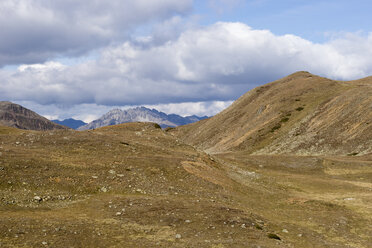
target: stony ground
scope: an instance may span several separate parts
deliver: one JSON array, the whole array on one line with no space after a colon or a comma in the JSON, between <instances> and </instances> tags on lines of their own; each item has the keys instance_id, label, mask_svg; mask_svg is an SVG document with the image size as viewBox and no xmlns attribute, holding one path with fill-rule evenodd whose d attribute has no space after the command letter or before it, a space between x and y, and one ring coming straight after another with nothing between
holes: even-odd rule
<instances>
[{"instance_id":1,"label":"stony ground","mask_svg":"<svg viewBox=\"0 0 372 248\"><path fill-rule=\"evenodd\" d=\"M359 156L329 157L253 156L238 152L225 153L211 156L182 142L170 134L149 123L133 123L80 132L67 130L36 132L0 127L0 247L215 247L368 247L372 242L372 158Z\"/></svg>"}]
</instances>

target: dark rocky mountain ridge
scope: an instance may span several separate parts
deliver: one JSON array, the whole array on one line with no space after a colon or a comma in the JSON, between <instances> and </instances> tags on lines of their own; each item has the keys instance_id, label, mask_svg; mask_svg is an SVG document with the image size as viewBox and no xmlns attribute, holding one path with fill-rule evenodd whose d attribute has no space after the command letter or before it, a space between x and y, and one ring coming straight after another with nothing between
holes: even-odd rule
<instances>
[{"instance_id":1,"label":"dark rocky mountain ridge","mask_svg":"<svg viewBox=\"0 0 372 248\"><path fill-rule=\"evenodd\" d=\"M68 128L55 123L43 117L32 111L17 104L11 102L5 101L0 101L0 125L12 127L29 130L43 130L64 129L68 129Z\"/></svg>"}]
</instances>

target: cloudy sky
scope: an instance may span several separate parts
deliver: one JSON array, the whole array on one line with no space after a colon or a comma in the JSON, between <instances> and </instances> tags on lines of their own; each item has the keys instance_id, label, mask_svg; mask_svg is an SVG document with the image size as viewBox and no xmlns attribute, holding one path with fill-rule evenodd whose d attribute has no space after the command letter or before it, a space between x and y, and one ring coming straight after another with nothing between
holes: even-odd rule
<instances>
[{"instance_id":1,"label":"cloudy sky","mask_svg":"<svg viewBox=\"0 0 372 248\"><path fill-rule=\"evenodd\" d=\"M215 114L250 89L300 70L335 79L350 80L372 75L372 15L372 2L365 0L281 0L135 0L0 0L0 99L16 102L49 118L74 118L91 121L113 108L125 108L142 105L156 108L167 113L207 115Z\"/></svg>"}]
</instances>

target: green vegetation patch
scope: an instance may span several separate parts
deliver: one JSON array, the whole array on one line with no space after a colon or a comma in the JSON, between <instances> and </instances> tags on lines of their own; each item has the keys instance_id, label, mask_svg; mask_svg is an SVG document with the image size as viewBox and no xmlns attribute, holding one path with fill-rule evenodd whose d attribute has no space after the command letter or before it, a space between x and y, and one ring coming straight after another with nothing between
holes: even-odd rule
<instances>
[{"instance_id":1,"label":"green vegetation patch","mask_svg":"<svg viewBox=\"0 0 372 248\"><path fill-rule=\"evenodd\" d=\"M159 124L155 123L154 122L154 127L158 129L161 129L161 126Z\"/></svg>"},{"instance_id":2,"label":"green vegetation patch","mask_svg":"<svg viewBox=\"0 0 372 248\"><path fill-rule=\"evenodd\" d=\"M298 111L301 111L305 108L301 107L299 107L294 110Z\"/></svg>"},{"instance_id":3,"label":"green vegetation patch","mask_svg":"<svg viewBox=\"0 0 372 248\"><path fill-rule=\"evenodd\" d=\"M288 121L290 119L287 117L283 117L285 118L282 118L280 122L284 123Z\"/></svg>"},{"instance_id":4,"label":"green vegetation patch","mask_svg":"<svg viewBox=\"0 0 372 248\"><path fill-rule=\"evenodd\" d=\"M260 225L259 226L256 222L255 225L254 225L256 229L260 230L264 230L263 229Z\"/></svg>"},{"instance_id":5,"label":"green vegetation patch","mask_svg":"<svg viewBox=\"0 0 372 248\"><path fill-rule=\"evenodd\" d=\"M278 235L271 233L269 233L268 232L267 237L272 239L281 240L281 239Z\"/></svg>"},{"instance_id":6,"label":"green vegetation patch","mask_svg":"<svg viewBox=\"0 0 372 248\"><path fill-rule=\"evenodd\" d=\"M271 130L270 132L274 132L279 129L281 128L281 124L276 124Z\"/></svg>"}]
</instances>

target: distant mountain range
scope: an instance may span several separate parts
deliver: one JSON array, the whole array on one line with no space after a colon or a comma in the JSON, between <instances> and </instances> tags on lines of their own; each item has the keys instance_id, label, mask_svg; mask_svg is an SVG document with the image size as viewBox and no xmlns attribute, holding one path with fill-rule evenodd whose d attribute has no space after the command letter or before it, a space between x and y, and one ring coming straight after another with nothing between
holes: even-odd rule
<instances>
[{"instance_id":1,"label":"distant mountain range","mask_svg":"<svg viewBox=\"0 0 372 248\"><path fill-rule=\"evenodd\" d=\"M113 125L130 122L154 122L158 124L163 128L168 127L175 127L180 125L184 125L208 118L207 116L199 117L194 115L190 116L183 117L179 115L173 114L168 114L158 111L154 109L150 109L145 107L139 107L126 110L115 109L110 111L98 119L78 128L78 130L84 130L93 129L105 126Z\"/></svg>"},{"instance_id":2,"label":"distant mountain range","mask_svg":"<svg viewBox=\"0 0 372 248\"><path fill-rule=\"evenodd\" d=\"M77 129L82 126L88 124L80 120L76 120L72 118L68 118L70 119L61 120L63 121L57 120L52 120L52 122L69 127L73 129Z\"/></svg>"},{"instance_id":3,"label":"distant mountain range","mask_svg":"<svg viewBox=\"0 0 372 248\"><path fill-rule=\"evenodd\" d=\"M67 127L56 124L32 111L17 104L11 102L5 101L0 101L0 125L12 127L29 130L44 130L63 129L67 129Z\"/></svg>"}]
</instances>

